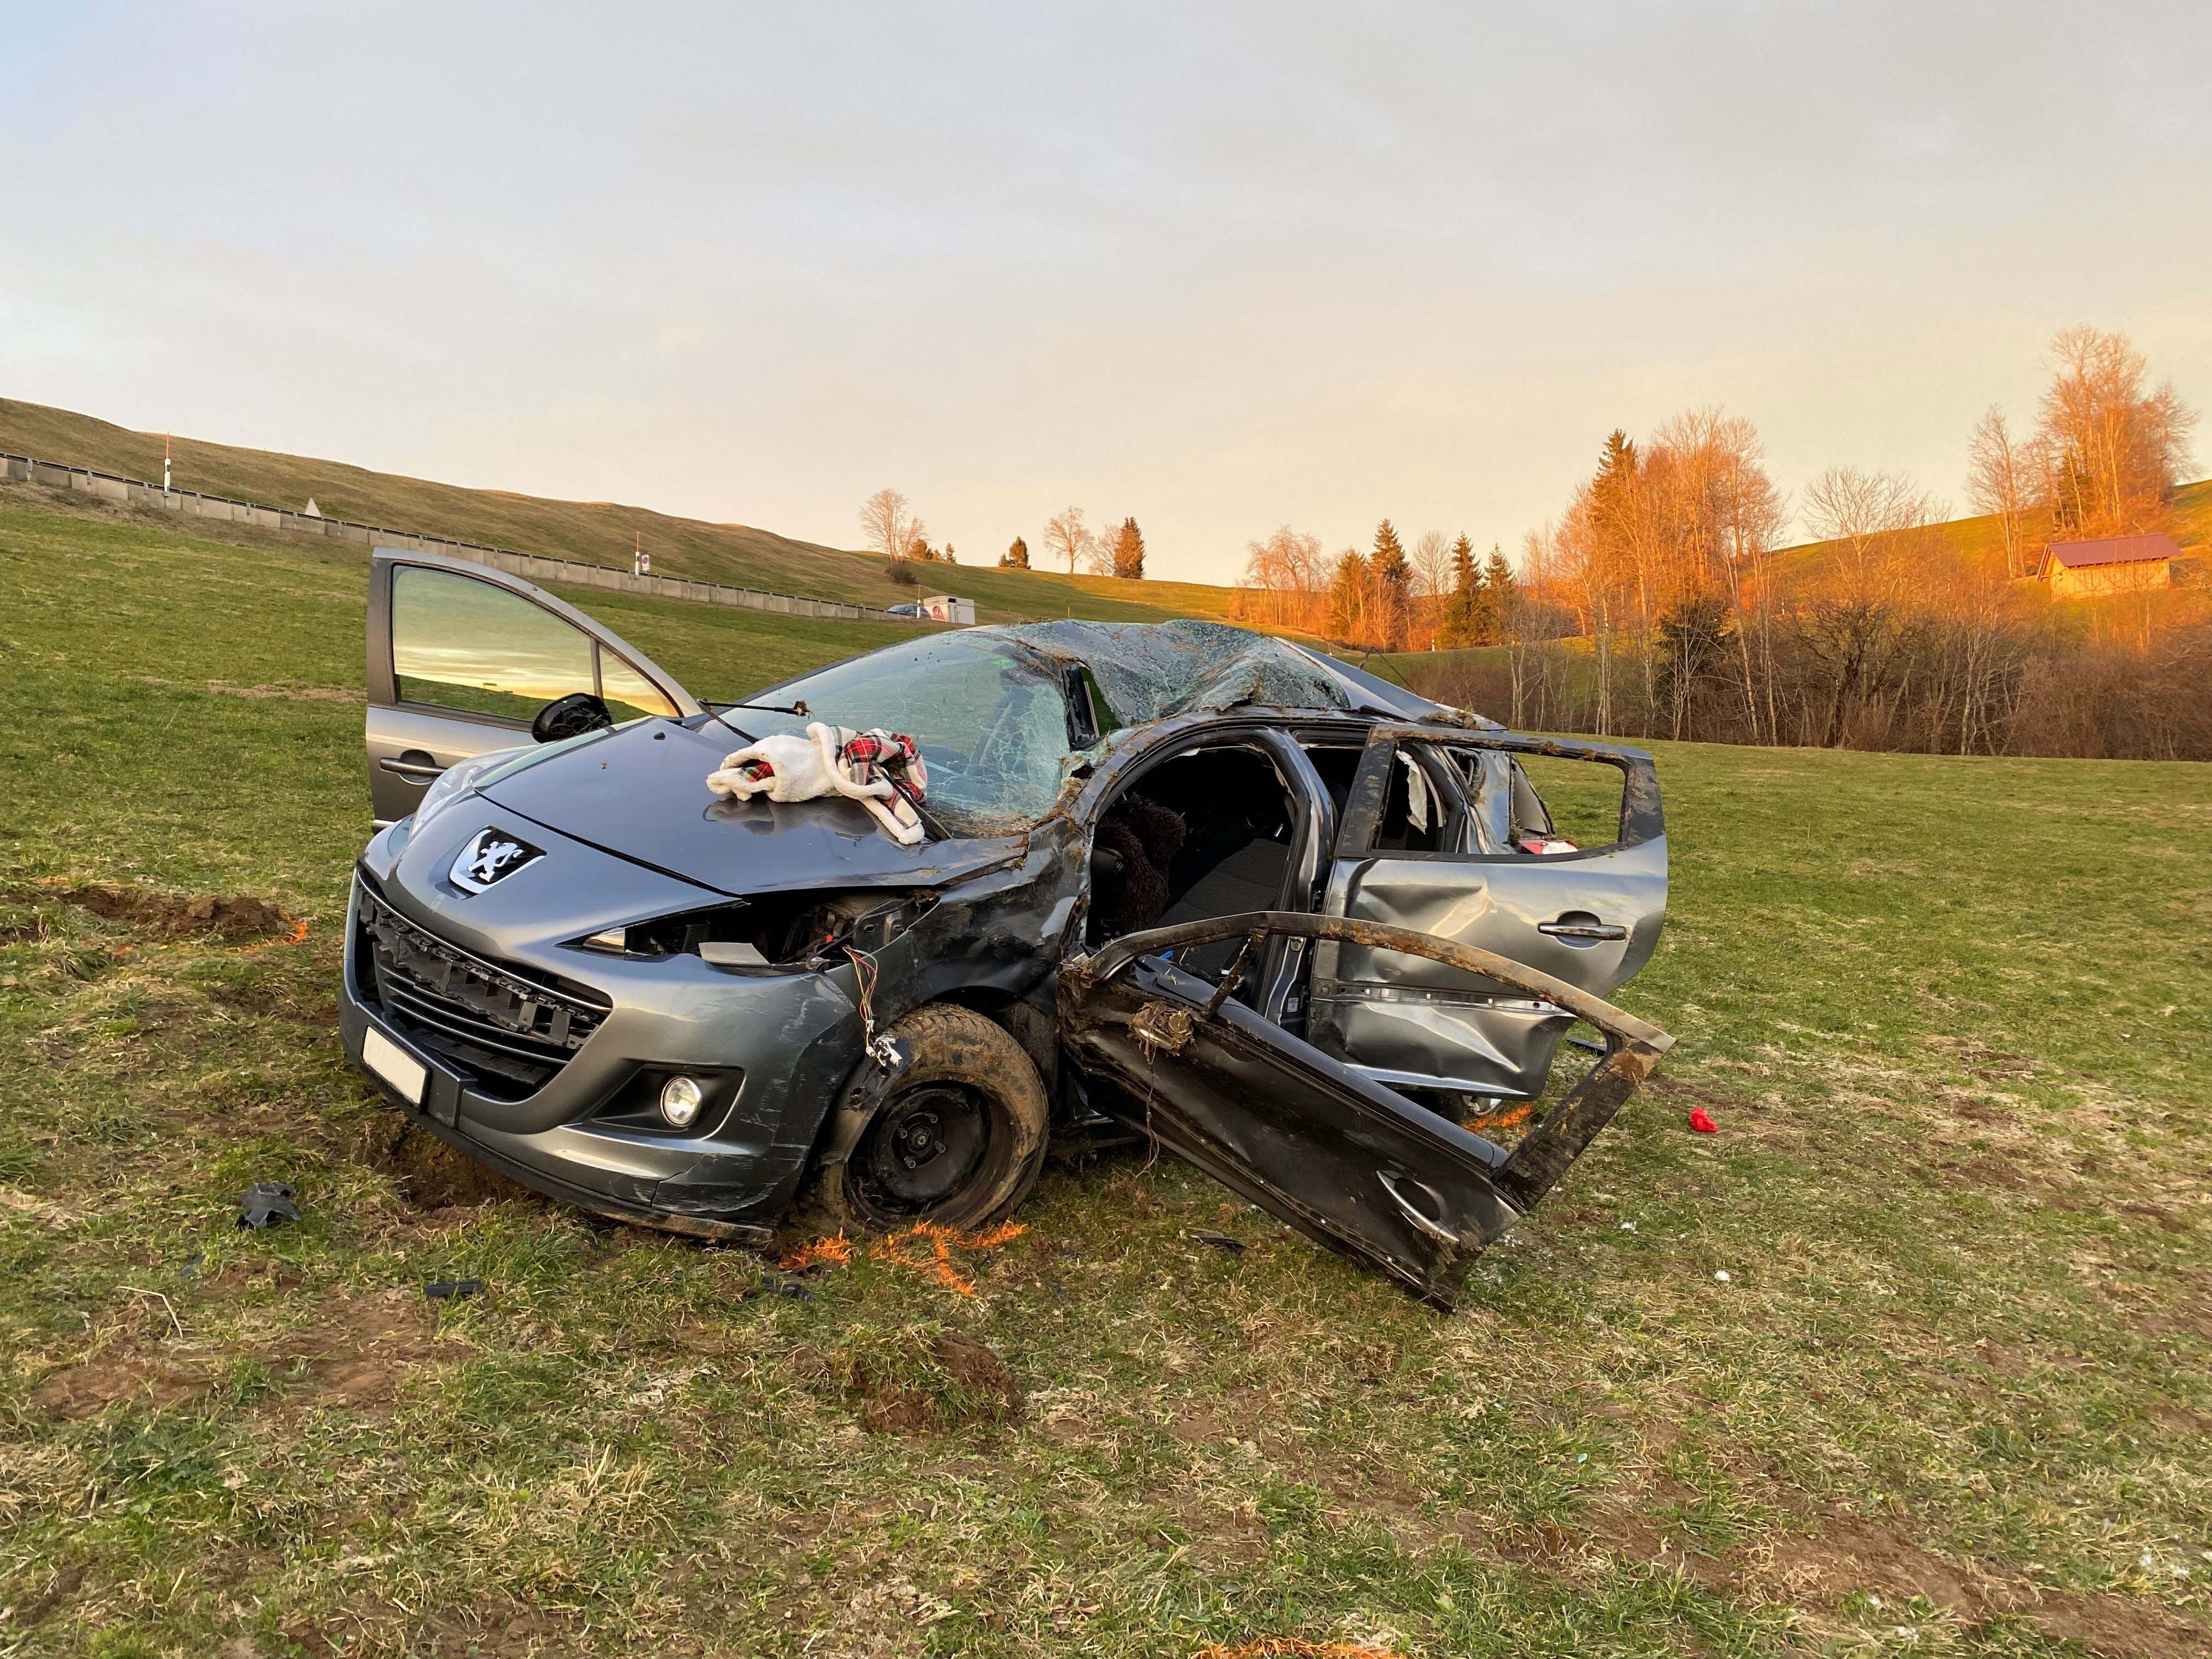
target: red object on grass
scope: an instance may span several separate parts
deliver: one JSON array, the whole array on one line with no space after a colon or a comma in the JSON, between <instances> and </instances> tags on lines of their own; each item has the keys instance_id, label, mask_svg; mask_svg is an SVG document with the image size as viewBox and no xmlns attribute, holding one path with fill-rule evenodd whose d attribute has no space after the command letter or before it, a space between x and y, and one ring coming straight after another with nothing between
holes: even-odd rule
<instances>
[{"instance_id":1,"label":"red object on grass","mask_svg":"<svg viewBox=\"0 0 2212 1659\"><path fill-rule=\"evenodd\" d=\"M1693 1108L1689 1115L1689 1125L1696 1132L1702 1133L1717 1133L1717 1126L1702 1107Z\"/></svg>"}]
</instances>

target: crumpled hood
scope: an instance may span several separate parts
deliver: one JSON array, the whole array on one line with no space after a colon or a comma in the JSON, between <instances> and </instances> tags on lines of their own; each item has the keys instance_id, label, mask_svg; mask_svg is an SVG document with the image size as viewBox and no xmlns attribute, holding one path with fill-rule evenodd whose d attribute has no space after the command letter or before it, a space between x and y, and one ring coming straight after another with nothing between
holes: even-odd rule
<instances>
[{"instance_id":1,"label":"crumpled hood","mask_svg":"<svg viewBox=\"0 0 2212 1659\"><path fill-rule=\"evenodd\" d=\"M1022 848L1022 837L949 839L906 848L890 839L859 803L836 797L795 804L728 800L709 792L704 780L744 741L712 720L696 732L669 720L639 720L592 741L565 747L492 782L483 795L507 810L605 851L730 895L817 886L932 885L1013 856Z\"/></svg>"}]
</instances>

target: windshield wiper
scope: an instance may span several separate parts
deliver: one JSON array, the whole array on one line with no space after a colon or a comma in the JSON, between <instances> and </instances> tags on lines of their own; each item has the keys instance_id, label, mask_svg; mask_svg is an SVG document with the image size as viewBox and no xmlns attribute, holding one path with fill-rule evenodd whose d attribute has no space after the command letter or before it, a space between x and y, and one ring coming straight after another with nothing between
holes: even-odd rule
<instances>
[{"instance_id":1,"label":"windshield wiper","mask_svg":"<svg viewBox=\"0 0 2212 1659\"><path fill-rule=\"evenodd\" d=\"M713 720L750 744L758 741L757 738L724 718L723 711L738 708L753 708L782 714L802 719L807 718L810 713L807 702L803 698L788 706L743 702L720 702L702 700L701 706Z\"/></svg>"}]
</instances>

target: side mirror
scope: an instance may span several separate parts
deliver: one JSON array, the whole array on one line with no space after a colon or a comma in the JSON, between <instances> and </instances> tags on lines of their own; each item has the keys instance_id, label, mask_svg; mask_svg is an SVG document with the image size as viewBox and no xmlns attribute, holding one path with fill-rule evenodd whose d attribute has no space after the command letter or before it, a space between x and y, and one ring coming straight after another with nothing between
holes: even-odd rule
<instances>
[{"instance_id":1,"label":"side mirror","mask_svg":"<svg viewBox=\"0 0 2212 1659\"><path fill-rule=\"evenodd\" d=\"M609 728L615 724L605 701L592 693L576 692L555 700L539 710L530 728L534 740L541 744L558 741Z\"/></svg>"}]
</instances>

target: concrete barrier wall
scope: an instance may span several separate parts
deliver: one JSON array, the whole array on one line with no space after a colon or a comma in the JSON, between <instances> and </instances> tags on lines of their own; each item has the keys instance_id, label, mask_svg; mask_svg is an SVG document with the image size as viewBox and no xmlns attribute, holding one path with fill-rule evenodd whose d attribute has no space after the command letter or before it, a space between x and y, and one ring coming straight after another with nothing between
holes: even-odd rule
<instances>
[{"instance_id":1,"label":"concrete barrier wall","mask_svg":"<svg viewBox=\"0 0 2212 1659\"><path fill-rule=\"evenodd\" d=\"M854 621L912 623L915 618L895 616L886 610L777 592L658 575L638 576L628 570L304 514L198 492L166 490L145 482L0 453L0 478L72 489L118 502L160 507L205 518L317 535L362 545L392 547L466 559L537 582L585 586L653 597L751 609L780 614Z\"/></svg>"}]
</instances>

